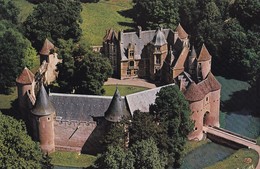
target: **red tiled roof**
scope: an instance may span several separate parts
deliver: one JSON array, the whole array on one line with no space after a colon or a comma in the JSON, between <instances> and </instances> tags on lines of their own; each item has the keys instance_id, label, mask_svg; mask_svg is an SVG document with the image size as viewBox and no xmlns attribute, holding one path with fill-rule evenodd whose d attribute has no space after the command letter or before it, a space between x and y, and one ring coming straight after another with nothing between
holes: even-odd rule
<instances>
[{"instance_id":1,"label":"red tiled roof","mask_svg":"<svg viewBox=\"0 0 260 169\"><path fill-rule=\"evenodd\" d=\"M184 67L185 62L189 52L189 48L185 47L184 47L176 63L174 67L178 69L179 67L179 69Z\"/></svg>"},{"instance_id":2,"label":"red tiled roof","mask_svg":"<svg viewBox=\"0 0 260 169\"><path fill-rule=\"evenodd\" d=\"M178 32L178 35L180 39L184 39L188 37L188 35L180 24L179 24L176 29L176 32Z\"/></svg>"},{"instance_id":3,"label":"red tiled roof","mask_svg":"<svg viewBox=\"0 0 260 169\"><path fill-rule=\"evenodd\" d=\"M17 83L24 84L30 84L32 83L34 78L34 74L26 67L25 67L22 72L16 80Z\"/></svg>"},{"instance_id":4,"label":"red tiled roof","mask_svg":"<svg viewBox=\"0 0 260 169\"><path fill-rule=\"evenodd\" d=\"M197 101L201 100L209 93L220 89L221 88L221 84L217 81L213 74L210 72L207 77L206 79L201 82L197 84L196 84L193 82L184 93L185 97L188 101Z\"/></svg>"},{"instance_id":5,"label":"red tiled roof","mask_svg":"<svg viewBox=\"0 0 260 169\"><path fill-rule=\"evenodd\" d=\"M50 50L53 49L54 49L54 45L46 38L46 39L40 52L38 52L42 55L49 55L50 54Z\"/></svg>"},{"instance_id":6,"label":"red tiled roof","mask_svg":"<svg viewBox=\"0 0 260 169\"><path fill-rule=\"evenodd\" d=\"M203 43L198 59L198 61L206 61L211 59L211 56L208 51L205 45Z\"/></svg>"}]
</instances>

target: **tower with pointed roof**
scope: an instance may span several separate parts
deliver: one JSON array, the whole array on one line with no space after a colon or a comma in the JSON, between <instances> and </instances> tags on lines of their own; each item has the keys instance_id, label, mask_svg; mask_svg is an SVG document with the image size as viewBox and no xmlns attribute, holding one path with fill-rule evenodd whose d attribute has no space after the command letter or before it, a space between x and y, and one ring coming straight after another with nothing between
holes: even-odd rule
<instances>
[{"instance_id":1,"label":"tower with pointed roof","mask_svg":"<svg viewBox=\"0 0 260 169\"><path fill-rule=\"evenodd\" d=\"M18 98L19 108L21 112L23 115L27 114L28 110L28 102L27 93L31 93L35 92L32 90L34 90L32 86L34 82L34 75L26 66L16 80L18 94Z\"/></svg>"},{"instance_id":2,"label":"tower with pointed roof","mask_svg":"<svg viewBox=\"0 0 260 169\"><path fill-rule=\"evenodd\" d=\"M163 30L162 28L158 28L153 39L150 43L152 46L152 51L154 52L150 54L152 55L150 58L150 78L154 80L158 79L159 80L161 76L161 69L166 58L168 50L167 42L164 34L162 30Z\"/></svg>"},{"instance_id":3,"label":"tower with pointed roof","mask_svg":"<svg viewBox=\"0 0 260 169\"><path fill-rule=\"evenodd\" d=\"M32 110L31 111L31 119L33 130L33 139L40 142L40 144L41 148L44 153L50 153L55 151L54 134L54 125L55 109L49 99L46 91L43 85L41 85L41 87L37 95L35 104Z\"/></svg>"},{"instance_id":4,"label":"tower with pointed roof","mask_svg":"<svg viewBox=\"0 0 260 169\"><path fill-rule=\"evenodd\" d=\"M131 118L130 117L130 115L126 108L126 106L125 99L123 99L120 95L120 93L117 87L116 89L110 104L104 116L107 121L112 122L119 122L123 119Z\"/></svg>"},{"instance_id":5,"label":"tower with pointed roof","mask_svg":"<svg viewBox=\"0 0 260 169\"><path fill-rule=\"evenodd\" d=\"M42 47L42 48L39 53L40 55L40 63L43 63L41 62L46 61L48 64L49 60L49 56L52 52L53 49L54 51L54 45L46 38Z\"/></svg>"},{"instance_id":6,"label":"tower with pointed roof","mask_svg":"<svg viewBox=\"0 0 260 169\"><path fill-rule=\"evenodd\" d=\"M198 77L199 81L200 81L206 78L208 74L211 70L211 60L212 56L209 53L205 45L206 44L203 44L199 55L197 60L198 64Z\"/></svg>"}]
</instances>

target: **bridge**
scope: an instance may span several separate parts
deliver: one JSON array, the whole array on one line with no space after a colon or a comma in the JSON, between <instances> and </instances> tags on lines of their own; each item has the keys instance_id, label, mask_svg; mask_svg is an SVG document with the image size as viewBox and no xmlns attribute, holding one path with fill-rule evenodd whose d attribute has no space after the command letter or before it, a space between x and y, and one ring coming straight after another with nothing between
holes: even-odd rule
<instances>
[{"instance_id":1,"label":"bridge","mask_svg":"<svg viewBox=\"0 0 260 169\"><path fill-rule=\"evenodd\" d=\"M260 145L259 147L256 143L256 140L240 135L224 129L216 127L204 126L203 129L204 133L206 133L209 138L213 139L213 141L215 140L219 141L221 138L221 141L219 142L225 143L229 142L230 144L228 145L234 145L237 147L246 147L250 149L254 149L259 154L259 158L258 163L256 167L256 169L260 169Z\"/></svg>"}]
</instances>

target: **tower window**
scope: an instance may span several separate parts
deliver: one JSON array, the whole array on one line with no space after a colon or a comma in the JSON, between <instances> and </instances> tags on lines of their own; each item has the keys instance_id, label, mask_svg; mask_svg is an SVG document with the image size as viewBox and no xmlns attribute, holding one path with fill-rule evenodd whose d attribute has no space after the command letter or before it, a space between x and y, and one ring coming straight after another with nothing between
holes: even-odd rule
<instances>
[{"instance_id":1,"label":"tower window","mask_svg":"<svg viewBox=\"0 0 260 169\"><path fill-rule=\"evenodd\" d=\"M134 56L134 50L130 50L129 54L130 58L133 58Z\"/></svg>"},{"instance_id":2,"label":"tower window","mask_svg":"<svg viewBox=\"0 0 260 169\"><path fill-rule=\"evenodd\" d=\"M134 69L134 61L130 61L129 64L129 69Z\"/></svg>"},{"instance_id":3,"label":"tower window","mask_svg":"<svg viewBox=\"0 0 260 169\"><path fill-rule=\"evenodd\" d=\"M156 61L156 62L154 63L159 64L161 63L161 60L160 55L156 55L156 59L155 57Z\"/></svg>"}]
</instances>

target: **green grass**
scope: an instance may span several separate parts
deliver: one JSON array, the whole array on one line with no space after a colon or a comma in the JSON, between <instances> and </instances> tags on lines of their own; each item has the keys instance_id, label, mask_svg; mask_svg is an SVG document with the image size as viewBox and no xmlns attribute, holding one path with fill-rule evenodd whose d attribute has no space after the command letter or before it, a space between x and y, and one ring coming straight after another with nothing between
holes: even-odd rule
<instances>
[{"instance_id":1,"label":"green grass","mask_svg":"<svg viewBox=\"0 0 260 169\"><path fill-rule=\"evenodd\" d=\"M0 109L10 109L11 107L12 100L13 102L17 97L17 88L15 87L12 88L13 92L12 93L8 95L2 94L0 94Z\"/></svg>"},{"instance_id":2,"label":"green grass","mask_svg":"<svg viewBox=\"0 0 260 169\"><path fill-rule=\"evenodd\" d=\"M256 151L248 149L241 149L239 150L226 159L215 164L209 167L205 168L206 169L230 169L243 168L251 166L253 163L254 167L257 165L258 161L258 155ZM245 160L245 158L251 158L252 160L252 162L251 163L247 163L243 160Z\"/></svg>"},{"instance_id":3,"label":"green grass","mask_svg":"<svg viewBox=\"0 0 260 169\"><path fill-rule=\"evenodd\" d=\"M130 94L135 93L146 90L149 88L141 87L134 86L122 85L118 85L118 89L122 97L123 96ZM113 96L116 89L116 85L104 85L103 87L105 90L105 94L103 95L108 96Z\"/></svg>"},{"instance_id":4,"label":"green grass","mask_svg":"<svg viewBox=\"0 0 260 169\"><path fill-rule=\"evenodd\" d=\"M91 45L102 45L103 38L105 35L106 31L110 28L112 28L118 31L131 28L131 27L118 24L120 23L125 23L128 25L132 23L132 19L128 18L126 18L120 14L118 12L130 9L132 6L131 0L110 0L108 1L104 0L100 0L100 2L96 3L82 3L83 9L82 13L81 13L83 21L81 27L83 31L82 41L86 42Z\"/></svg>"},{"instance_id":5,"label":"green grass","mask_svg":"<svg viewBox=\"0 0 260 169\"><path fill-rule=\"evenodd\" d=\"M33 11L33 7L35 6L34 4L30 3L26 0L12 0L17 6L20 9L19 20L23 22L24 21L26 20L27 16L29 16L29 14Z\"/></svg>"},{"instance_id":6,"label":"green grass","mask_svg":"<svg viewBox=\"0 0 260 169\"><path fill-rule=\"evenodd\" d=\"M91 155L81 154L74 152L55 152L50 155L52 159L51 162L53 165L62 166L79 167L88 167L92 165L96 159L96 157Z\"/></svg>"},{"instance_id":7,"label":"green grass","mask_svg":"<svg viewBox=\"0 0 260 169\"><path fill-rule=\"evenodd\" d=\"M183 153L186 155L190 152L201 146L203 146L203 145L208 143L210 141L206 140L201 140L203 141L187 141L184 147L184 149Z\"/></svg>"}]
</instances>

